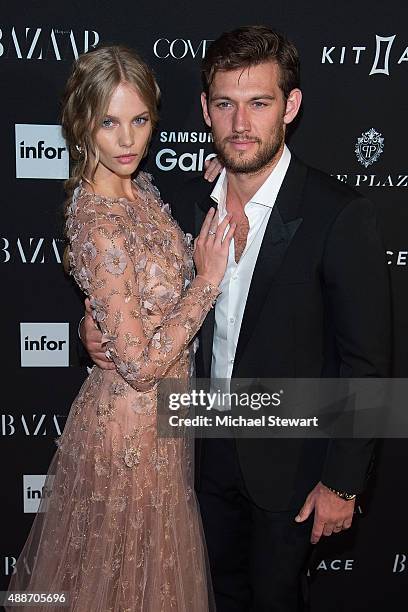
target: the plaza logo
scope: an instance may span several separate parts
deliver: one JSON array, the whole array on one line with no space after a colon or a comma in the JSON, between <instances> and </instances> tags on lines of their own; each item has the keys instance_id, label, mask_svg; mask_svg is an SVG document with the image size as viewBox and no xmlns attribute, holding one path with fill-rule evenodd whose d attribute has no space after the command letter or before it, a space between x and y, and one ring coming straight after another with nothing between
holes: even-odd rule
<instances>
[{"instance_id":1,"label":"the plaza logo","mask_svg":"<svg viewBox=\"0 0 408 612\"><path fill-rule=\"evenodd\" d=\"M170 58L180 60L187 57L204 59L208 46L214 41L207 39L194 41L190 39L181 39L181 38L170 40L166 38L160 38L155 41L153 45L153 52L156 57L160 59L168 59Z\"/></svg>"},{"instance_id":2,"label":"the plaza logo","mask_svg":"<svg viewBox=\"0 0 408 612\"><path fill-rule=\"evenodd\" d=\"M46 475L31 475L23 474L23 495L24 513L37 513L42 500L47 500L51 493L51 491L53 476L50 476L46 486Z\"/></svg>"},{"instance_id":3,"label":"the plaza logo","mask_svg":"<svg viewBox=\"0 0 408 612\"><path fill-rule=\"evenodd\" d=\"M331 174L337 179L353 187L360 188L404 188L408 187L408 173L380 173L376 174L354 173L345 172L341 173ZM358 161L366 168L378 161L384 150L384 145L385 139L380 132L373 128L370 128L359 136L355 142L354 151Z\"/></svg>"},{"instance_id":4,"label":"the plaza logo","mask_svg":"<svg viewBox=\"0 0 408 612\"><path fill-rule=\"evenodd\" d=\"M61 264L62 260L65 241L62 239L39 237L18 238L13 240L5 237L0 237L0 264L12 263L35 264L54 263Z\"/></svg>"},{"instance_id":5,"label":"the plaza logo","mask_svg":"<svg viewBox=\"0 0 408 612\"><path fill-rule=\"evenodd\" d=\"M404 188L408 187L408 173L402 174L386 174L382 175L378 174L364 174L341 173L337 174L331 174L336 178L342 182L357 188L367 187L368 188L377 188L381 187L390 188Z\"/></svg>"},{"instance_id":6,"label":"the plaza logo","mask_svg":"<svg viewBox=\"0 0 408 612\"><path fill-rule=\"evenodd\" d=\"M358 161L367 168L370 165L376 162L384 150L384 139L380 133L373 128L372 128L367 131L362 133L360 137L357 140L355 147L355 153Z\"/></svg>"},{"instance_id":7,"label":"the plaza logo","mask_svg":"<svg viewBox=\"0 0 408 612\"><path fill-rule=\"evenodd\" d=\"M36 323L20 323L20 333L21 363L21 367L65 367L69 366L69 323Z\"/></svg>"},{"instance_id":8,"label":"the plaza logo","mask_svg":"<svg viewBox=\"0 0 408 612\"><path fill-rule=\"evenodd\" d=\"M4 413L0 415L0 435L9 437L10 436L19 435L32 437L43 436L48 436L54 438L61 436L68 415L44 414L34 414L26 415L6 414Z\"/></svg>"},{"instance_id":9,"label":"the plaza logo","mask_svg":"<svg viewBox=\"0 0 408 612\"><path fill-rule=\"evenodd\" d=\"M69 175L69 156L67 147L61 131L61 126L55 125L15 124L16 168L16 178L67 179Z\"/></svg>"},{"instance_id":10,"label":"the plaza logo","mask_svg":"<svg viewBox=\"0 0 408 612\"><path fill-rule=\"evenodd\" d=\"M11 29L0 28L0 58L24 60L42 60L71 61L78 58L79 54L85 53L99 44L100 38L99 33L93 30L86 30L78 31L53 28L12 27Z\"/></svg>"},{"instance_id":11,"label":"the plaza logo","mask_svg":"<svg viewBox=\"0 0 408 612\"><path fill-rule=\"evenodd\" d=\"M369 56L370 67L369 76L378 75L380 74L390 76L390 65L399 65L404 62L408 62L408 46L398 48L392 51L397 35L383 36L375 34L375 51L371 54L371 47L366 44L362 45L335 46L327 45L322 47L321 63L328 65L346 64L355 66L360 64L361 60Z\"/></svg>"}]
</instances>

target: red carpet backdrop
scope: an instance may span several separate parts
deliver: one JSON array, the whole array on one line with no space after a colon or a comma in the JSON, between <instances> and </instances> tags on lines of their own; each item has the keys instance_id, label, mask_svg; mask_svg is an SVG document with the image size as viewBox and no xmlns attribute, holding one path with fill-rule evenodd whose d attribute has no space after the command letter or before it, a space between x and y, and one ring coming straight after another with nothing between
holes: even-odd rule
<instances>
[{"instance_id":1,"label":"red carpet backdrop","mask_svg":"<svg viewBox=\"0 0 408 612\"><path fill-rule=\"evenodd\" d=\"M302 62L302 88L304 95L302 115L288 142L291 150L304 160L358 189L375 203L379 213L392 282L395 331L394 346L394 377L406 377L408 372L408 188L408 159L406 153L406 87L408 72L408 5L395 1L369 0L334 2L300 0L250 3L244 0L195 2L155 0L151 2L71 0L52 3L25 0L4 4L0 12L0 115L1 119L0 262L2 297L2 390L0 416L1 505L0 588L4 591L44 490L43 479L74 396L87 373L78 361L76 329L83 309L80 296L62 270L62 234L63 180L68 174L68 154L59 128L59 99L73 60L78 54L105 43L123 43L137 49L155 70L163 93L160 123L145 164L168 202L184 181L203 169L204 160L212 153L211 138L203 123L200 110L200 62L210 41L223 32L245 24L264 23L288 34L300 50ZM406 439L381 441L376 468L366 495L360 499L354 529L318 544L310 563L313 612L340 612L346 609L361 612L401 612L407 610L408 568L407 478L408 446Z\"/></svg>"}]
</instances>

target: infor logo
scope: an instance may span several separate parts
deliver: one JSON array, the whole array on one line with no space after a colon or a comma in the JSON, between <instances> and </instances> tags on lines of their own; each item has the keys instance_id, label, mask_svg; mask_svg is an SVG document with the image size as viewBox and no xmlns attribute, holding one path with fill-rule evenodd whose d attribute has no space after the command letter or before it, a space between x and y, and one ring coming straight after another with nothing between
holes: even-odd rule
<instances>
[{"instance_id":1,"label":"infor logo","mask_svg":"<svg viewBox=\"0 0 408 612\"><path fill-rule=\"evenodd\" d=\"M69 323L20 323L20 327L21 367L65 367L69 366Z\"/></svg>"},{"instance_id":2,"label":"infor logo","mask_svg":"<svg viewBox=\"0 0 408 612\"><path fill-rule=\"evenodd\" d=\"M69 158L67 146L61 132L61 126L57 125L49 125L15 124L15 131L16 161L16 178L25 178L66 179L69 174Z\"/></svg>"}]
</instances>

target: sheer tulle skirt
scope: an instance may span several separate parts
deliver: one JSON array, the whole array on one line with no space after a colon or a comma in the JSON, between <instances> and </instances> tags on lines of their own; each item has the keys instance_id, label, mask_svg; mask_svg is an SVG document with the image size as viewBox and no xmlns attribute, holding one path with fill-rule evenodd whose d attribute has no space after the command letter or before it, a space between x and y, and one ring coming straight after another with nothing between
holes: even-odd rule
<instances>
[{"instance_id":1,"label":"sheer tulle skirt","mask_svg":"<svg viewBox=\"0 0 408 612\"><path fill-rule=\"evenodd\" d=\"M103 372L95 367L83 386L73 405L48 473L46 488L51 493L43 499L9 585L9 590L52 593L67 592L69 600L68 610L78 612L206 612L213 607L201 523L193 487L193 439L159 439L156 429L156 391L141 393L135 391L114 372ZM43 612L54 608L48 604Z\"/></svg>"}]
</instances>

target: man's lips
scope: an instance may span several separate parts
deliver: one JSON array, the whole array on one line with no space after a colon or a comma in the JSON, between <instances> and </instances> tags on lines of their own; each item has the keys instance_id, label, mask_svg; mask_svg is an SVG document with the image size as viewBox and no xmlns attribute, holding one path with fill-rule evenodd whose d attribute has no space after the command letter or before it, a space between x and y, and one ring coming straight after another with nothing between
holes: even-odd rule
<instances>
[{"instance_id":1,"label":"man's lips","mask_svg":"<svg viewBox=\"0 0 408 612\"><path fill-rule=\"evenodd\" d=\"M230 139L231 140L228 140L229 144L233 146L235 148L240 150L244 150L251 147L259 141L255 140L250 140L246 139L244 140Z\"/></svg>"}]
</instances>

